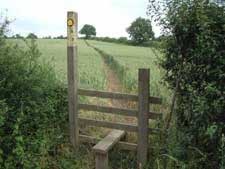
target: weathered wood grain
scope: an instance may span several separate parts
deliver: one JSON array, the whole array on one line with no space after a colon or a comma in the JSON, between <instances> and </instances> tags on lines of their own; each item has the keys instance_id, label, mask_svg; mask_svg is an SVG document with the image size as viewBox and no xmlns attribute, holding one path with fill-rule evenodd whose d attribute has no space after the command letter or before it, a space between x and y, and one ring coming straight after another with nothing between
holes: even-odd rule
<instances>
[{"instance_id":1,"label":"weathered wood grain","mask_svg":"<svg viewBox=\"0 0 225 169\"><path fill-rule=\"evenodd\" d=\"M115 92L98 91L94 90L80 89L79 89L78 92L79 95L81 95L93 97L109 98L114 99L123 99L133 101L137 101L137 96L135 95L130 94L126 94Z\"/></svg>"},{"instance_id":2,"label":"weathered wood grain","mask_svg":"<svg viewBox=\"0 0 225 169\"><path fill-rule=\"evenodd\" d=\"M87 104L78 104L78 109L89 111L93 111L105 113L115 114L119 115L128 116L137 117L138 113L138 110L132 109L115 108L115 107L102 106ZM162 113L149 112L148 117L150 119L157 119L162 118Z\"/></svg>"},{"instance_id":3,"label":"weathered wood grain","mask_svg":"<svg viewBox=\"0 0 225 169\"><path fill-rule=\"evenodd\" d=\"M77 91L78 87L78 80L77 82L78 77L77 62L78 62L77 57L78 59L77 52L77 47L75 43L72 41L76 41L77 35L77 24L78 20L77 17L77 13L73 12L68 12L67 15L67 23L69 19L70 20L71 20L75 23L71 26L67 25L67 35L68 39L67 48L67 56L68 86L68 98L69 114L70 134L70 140L74 148L76 148L78 144L79 140L79 136L78 119L78 95Z\"/></svg>"},{"instance_id":4,"label":"weathered wood grain","mask_svg":"<svg viewBox=\"0 0 225 169\"><path fill-rule=\"evenodd\" d=\"M108 162L108 152L107 154L95 153L95 169L109 169Z\"/></svg>"},{"instance_id":5,"label":"weathered wood grain","mask_svg":"<svg viewBox=\"0 0 225 169\"><path fill-rule=\"evenodd\" d=\"M133 143L126 142L122 141L120 141L114 146L117 148L123 150L136 151L137 149L137 144ZM80 135L80 142L88 143L93 144L97 144L101 139L90 136L82 135Z\"/></svg>"},{"instance_id":6,"label":"weathered wood grain","mask_svg":"<svg viewBox=\"0 0 225 169\"><path fill-rule=\"evenodd\" d=\"M127 116L131 116L135 117L137 116L137 112L139 111L132 109L127 109L117 108L113 107L101 106L86 104L79 104L79 109L90 111L94 111L106 113L115 114Z\"/></svg>"},{"instance_id":7,"label":"weathered wood grain","mask_svg":"<svg viewBox=\"0 0 225 169\"><path fill-rule=\"evenodd\" d=\"M132 101L138 101L138 96L133 94L128 94L113 92L100 91L92 90L82 89L78 89L78 94L80 95L94 97L108 98L113 99L120 99ZM162 99L157 97L150 96L149 98L150 102L150 103L155 104L162 104Z\"/></svg>"},{"instance_id":8,"label":"weathered wood grain","mask_svg":"<svg viewBox=\"0 0 225 169\"><path fill-rule=\"evenodd\" d=\"M118 143L121 138L125 136L125 131L121 130L112 130L108 135L99 142L93 147L93 151L98 153L104 154L108 153L109 150L117 143Z\"/></svg>"},{"instance_id":9,"label":"weathered wood grain","mask_svg":"<svg viewBox=\"0 0 225 169\"><path fill-rule=\"evenodd\" d=\"M138 108L139 109L138 116L138 146L137 153L138 165L138 169L142 169L144 166L147 160L148 148L148 134L149 130L148 129L148 122L149 102L149 73L150 73L149 69L139 69L138 76L138 91L139 95Z\"/></svg>"},{"instance_id":10,"label":"weathered wood grain","mask_svg":"<svg viewBox=\"0 0 225 169\"><path fill-rule=\"evenodd\" d=\"M130 124L118 123L105 121L89 119L85 118L79 118L79 124L90 126L102 127L115 129L128 131L129 132L138 132L138 126L136 125ZM154 128L147 128L148 132L149 133L154 134L158 134L162 131L160 129Z\"/></svg>"},{"instance_id":11,"label":"weathered wood grain","mask_svg":"<svg viewBox=\"0 0 225 169\"><path fill-rule=\"evenodd\" d=\"M128 131L131 132L137 132L137 126L135 125L131 125L130 123L130 125L122 123L117 123L105 121L96 120L83 118L79 118L79 123L86 125L92 126L103 127L115 129Z\"/></svg>"}]
</instances>

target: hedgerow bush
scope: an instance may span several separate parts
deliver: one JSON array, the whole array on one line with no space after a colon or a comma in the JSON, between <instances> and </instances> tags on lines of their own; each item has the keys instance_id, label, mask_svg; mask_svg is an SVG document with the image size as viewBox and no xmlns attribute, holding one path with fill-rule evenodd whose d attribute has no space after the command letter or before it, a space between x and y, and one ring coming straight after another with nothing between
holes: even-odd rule
<instances>
[{"instance_id":1,"label":"hedgerow bush","mask_svg":"<svg viewBox=\"0 0 225 169\"><path fill-rule=\"evenodd\" d=\"M192 168L201 169L205 168L209 169L213 168L224 169L224 144L225 122L225 50L225 9L222 5L214 3L211 1L198 0L194 1L191 0L177 1L172 0L165 3L163 11L165 15L163 18L158 15L156 17L164 28L164 31L169 33L167 44L165 51L165 58L162 62L162 66L166 71L165 79L170 85L172 89L177 92L175 113L174 120L175 122L170 131L168 144L168 152L170 156L179 168ZM157 9L157 4L152 2L149 9ZM173 138L170 137L173 134Z\"/></svg>"},{"instance_id":2,"label":"hedgerow bush","mask_svg":"<svg viewBox=\"0 0 225 169\"><path fill-rule=\"evenodd\" d=\"M34 40L26 41L26 48L23 49L16 45L10 44L3 38L8 24L8 22L1 22L0 25L0 103L0 168L8 169L53 168L59 168L55 158L61 150L62 146L65 142L68 142L66 137L68 120L67 109L66 89L65 88L56 77L56 75L49 63L44 63L39 61L40 53Z\"/></svg>"},{"instance_id":3,"label":"hedgerow bush","mask_svg":"<svg viewBox=\"0 0 225 169\"><path fill-rule=\"evenodd\" d=\"M92 40L93 40L105 42L115 43L128 45L133 46L139 46L150 47L158 49L161 49L162 48L162 44L158 41L154 39L152 40L150 40L141 44L134 43L133 41L128 39L125 37L114 38L106 37L93 37L89 39Z\"/></svg>"}]
</instances>

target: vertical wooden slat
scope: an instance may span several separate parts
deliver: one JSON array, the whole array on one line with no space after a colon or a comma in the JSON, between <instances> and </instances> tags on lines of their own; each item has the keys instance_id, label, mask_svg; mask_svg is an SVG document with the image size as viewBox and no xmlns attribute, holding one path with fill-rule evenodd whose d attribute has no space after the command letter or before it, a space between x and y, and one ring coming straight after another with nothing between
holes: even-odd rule
<instances>
[{"instance_id":1,"label":"vertical wooden slat","mask_svg":"<svg viewBox=\"0 0 225 169\"><path fill-rule=\"evenodd\" d=\"M79 140L78 116L78 88L78 79L77 64L78 66L77 59L77 36L78 22L77 13L73 12L68 12L67 15L67 61L68 73L67 71L68 77L68 94L69 114L70 134L70 140L74 148L76 148L78 144Z\"/></svg>"},{"instance_id":2,"label":"vertical wooden slat","mask_svg":"<svg viewBox=\"0 0 225 169\"><path fill-rule=\"evenodd\" d=\"M138 93L139 91L138 98L139 96L138 107L139 110L138 115L138 145L137 152L138 168L141 169L143 168L146 163L147 159L148 141L148 122L149 102L149 77L150 73L149 69L139 69L138 76Z\"/></svg>"},{"instance_id":3,"label":"vertical wooden slat","mask_svg":"<svg viewBox=\"0 0 225 169\"><path fill-rule=\"evenodd\" d=\"M105 154L97 153L95 155L95 169L108 169L109 168L108 165L108 153Z\"/></svg>"}]
</instances>

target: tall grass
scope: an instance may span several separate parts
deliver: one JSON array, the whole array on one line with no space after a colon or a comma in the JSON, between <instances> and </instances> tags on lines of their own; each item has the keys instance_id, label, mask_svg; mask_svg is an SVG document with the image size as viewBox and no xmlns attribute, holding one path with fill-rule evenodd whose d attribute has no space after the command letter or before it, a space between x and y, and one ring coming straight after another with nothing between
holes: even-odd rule
<instances>
[{"instance_id":1,"label":"tall grass","mask_svg":"<svg viewBox=\"0 0 225 169\"><path fill-rule=\"evenodd\" d=\"M79 87L82 88L98 89L99 90L105 89L106 85L106 81L105 74L103 67L103 63L102 59L97 52L93 49L87 46L83 40L78 40L78 63L79 83ZM54 68L56 72L59 79L65 84L67 83L67 41L64 39L53 39L55 40L47 39L38 39L37 42L38 47L41 52L42 56L41 54L40 60L44 63L50 63ZM16 43L22 47L25 47L24 44L23 40L9 40L10 42L15 43Z\"/></svg>"},{"instance_id":2,"label":"tall grass","mask_svg":"<svg viewBox=\"0 0 225 169\"><path fill-rule=\"evenodd\" d=\"M128 91L136 93L138 88L137 85L138 79L138 68L150 68L151 77L150 88L151 95L156 96L162 97L167 104L170 100L170 96L171 94L167 87L162 82L162 78L164 74L163 70L160 68L159 63L160 59L164 56L159 52L146 47L137 47L118 44L89 40L88 42L93 46L97 48L104 53L105 59L111 67L117 74L124 86Z\"/></svg>"}]
</instances>

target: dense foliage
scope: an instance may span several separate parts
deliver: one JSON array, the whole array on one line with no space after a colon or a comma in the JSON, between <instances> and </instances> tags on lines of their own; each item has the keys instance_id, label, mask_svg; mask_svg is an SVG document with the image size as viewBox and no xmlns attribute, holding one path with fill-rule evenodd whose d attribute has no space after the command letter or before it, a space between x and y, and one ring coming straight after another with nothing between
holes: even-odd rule
<instances>
[{"instance_id":1,"label":"dense foliage","mask_svg":"<svg viewBox=\"0 0 225 169\"><path fill-rule=\"evenodd\" d=\"M135 42L137 44L143 44L143 43L148 41L154 38L154 31L153 33L152 28L151 21L149 19L145 19L140 17L138 18L133 22L131 24L127 29L127 31L131 38L133 42Z\"/></svg>"},{"instance_id":2,"label":"dense foliage","mask_svg":"<svg viewBox=\"0 0 225 169\"><path fill-rule=\"evenodd\" d=\"M23 36L19 35L21 34L17 34L11 38L19 39L23 39Z\"/></svg>"},{"instance_id":3,"label":"dense foliage","mask_svg":"<svg viewBox=\"0 0 225 169\"><path fill-rule=\"evenodd\" d=\"M154 14L155 19L163 26L164 32L168 34L165 60L162 61L162 65L166 72L166 80L177 93L176 100L175 116L174 118L175 122L171 129L169 141L169 153L180 167L201 169L204 168L216 168L225 169L225 158L224 154L225 150L224 144L225 122L225 41L225 10L223 6L203 0L172 0L160 5L156 3L162 1L151 1L149 8L149 13Z\"/></svg>"},{"instance_id":4,"label":"dense foliage","mask_svg":"<svg viewBox=\"0 0 225 169\"><path fill-rule=\"evenodd\" d=\"M10 44L4 40L4 36L7 23L3 22L0 26L0 94L0 169L7 169L54 168L58 168L58 165L55 159L60 152L62 144L66 142L64 136L67 132L67 114L66 91L57 79L52 67L48 64L40 63L39 59L40 53L34 40L29 41L24 49L16 45Z\"/></svg>"},{"instance_id":5,"label":"dense foliage","mask_svg":"<svg viewBox=\"0 0 225 169\"><path fill-rule=\"evenodd\" d=\"M108 37L93 37L88 39L93 40L105 42L109 42L114 43L127 45L132 46L137 46L148 47L152 47L157 49L158 48L162 48L162 46L163 46L161 41L156 39L152 40L149 40L140 44L135 43L133 40L128 39L125 37L114 38ZM84 38L79 38L82 39L86 39Z\"/></svg>"},{"instance_id":6,"label":"dense foliage","mask_svg":"<svg viewBox=\"0 0 225 169\"><path fill-rule=\"evenodd\" d=\"M29 33L26 38L29 39L38 39L38 36L33 33ZM16 36L16 38L17 38L17 37Z\"/></svg>"},{"instance_id":7,"label":"dense foliage","mask_svg":"<svg viewBox=\"0 0 225 169\"><path fill-rule=\"evenodd\" d=\"M96 36L96 29L93 25L85 24L82 28L79 33L82 34L84 34L86 39L90 38L92 36Z\"/></svg>"}]
</instances>

